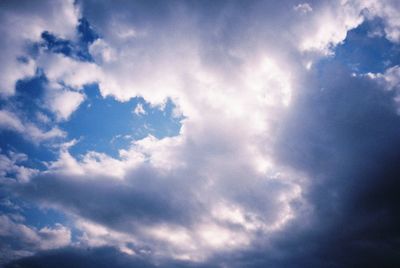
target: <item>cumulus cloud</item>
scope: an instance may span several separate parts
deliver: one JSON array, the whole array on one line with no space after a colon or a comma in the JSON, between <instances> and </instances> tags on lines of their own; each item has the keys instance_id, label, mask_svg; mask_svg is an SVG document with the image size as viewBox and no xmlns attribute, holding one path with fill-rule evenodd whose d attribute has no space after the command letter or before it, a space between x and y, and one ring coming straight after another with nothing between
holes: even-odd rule
<instances>
[{"instance_id":1,"label":"cumulus cloud","mask_svg":"<svg viewBox=\"0 0 400 268\"><path fill-rule=\"evenodd\" d=\"M40 229L30 227L21 222L17 222L9 217L8 215L0 215L0 239L2 243L0 245L1 251L0 266L6 260L17 257L27 256L38 250L47 250L65 246L69 244L71 239L71 231L61 224L57 224L53 227L44 227ZM6 243L4 242L12 240L12 243Z\"/></svg>"},{"instance_id":2,"label":"cumulus cloud","mask_svg":"<svg viewBox=\"0 0 400 268\"><path fill-rule=\"evenodd\" d=\"M77 90L82 88L85 84L93 83L97 82L98 78L102 76L98 66L92 63L88 62L84 62L78 61L60 54L52 54L46 53L41 55L38 61L40 65L43 69L47 79L52 83L64 84L73 88Z\"/></svg>"},{"instance_id":3,"label":"cumulus cloud","mask_svg":"<svg viewBox=\"0 0 400 268\"><path fill-rule=\"evenodd\" d=\"M58 120L67 120L70 116L79 106L83 102L85 98L82 93L59 88L56 85L48 94L48 96L46 100L50 109L56 113Z\"/></svg>"},{"instance_id":4,"label":"cumulus cloud","mask_svg":"<svg viewBox=\"0 0 400 268\"><path fill-rule=\"evenodd\" d=\"M130 150L121 152L121 160L115 159L93 152L86 155L80 163L66 151L62 153L59 160L51 165L49 173L37 177L29 184L20 189L22 195L34 199L46 206L59 207L81 218L81 225L86 234L85 239L91 245L111 244L124 249L134 242L144 247L158 241L157 254L166 254L165 247L178 258L203 259L215 250L232 249L248 245L257 232L268 233L281 229L295 215L291 203L295 200L301 201L301 190L296 184L296 177L283 169L267 178L259 174L251 159L245 161L251 154L246 151L244 156L239 152L232 152L230 148L221 148L220 152L207 153L208 148L186 148L186 141L179 137L160 140L149 138L137 142ZM202 162L200 170L194 162L186 160L193 149L200 155L196 160ZM240 169L234 167L237 160L232 162L234 156L240 158L242 165ZM249 193L242 193L239 188L246 181ZM231 162L223 164L226 157L226 150L230 151ZM42 195L56 185L49 195ZM218 164L220 167L218 172L213 171ZM262 183L263 187L257 189L258 183ZM267 170L273 174L279 171ZM225 185L230 180L231 186Z\"/></svg>"},{"instance_id":5,"label":"cumulus cloud","mask_svg":"<svg viewBox=\"0 0 400 268\"><path fill-rule=\"evenodd\" d=\"M384 28L385 36L391 41L398 43L400 42L400 22L397 15L398 10L400 6L399 5L398 1L389 0L385 1L380 1L373 0L369 1L358 1L360 5L362 5L366 8L365 12L365 16L368 18L374 17L374 16L382 18L385 26Z\"/></svg>"},{"instance_id":6,"label":"cumulus cloud","mask_svg":"<svg viewBox=\"0 0 400 268\"><path fill-rule=\"evenodd\" d=\"M0 47L2 52L0 57L0 91L2 96L8 96L14 94L15 90L15 85L18 80L33 76L37 65L34 59L30 58L27 54L28 47L31 43L40 41L42 31L47 31L54 32L61 36L68 38L73 38L78 19L78 11L72 1L48 1L42 2L39 6L29 1L25 1L17 3L12 1L2 1L1 6L1 25L0 29L3 40Z\"/></svg>"},{"instance_id":7,"label":"cumulus cloud","mask_svg":"<svg viewBox=\"0 0 400 268\"><path fill-rule=\"evenodd\" d=\"M391 248L397 241L398 209L393 204L399 201L393 190L398 186L396 179L399 172L395 165L398 154L391 149L399 144L399 120L395 110L393 90L385 90L377 77L393 87L398 85L398 70L396 66L379 75L352 75L350 70L333 59L320 70L313 68L311 63L327 56L333 57L335 47L344 41L348 31L377 15L384 20L385 38L397 43L396 1L312 1L302 4L297 1L232 3L220 2L201 4L193 2L129 2L79 1L63 8L80 12L102 36L88 47L94 62L84 62L62 55L40 51L34 63L41 68L49 83L47 106L62 120L67 120L84 99L83 87L96 82L103 97L110 96L122 102L140 96L152 106L163 105L170 98L176 105L177 113L183 115L182 128L177 136L159 139L150 135L129 145L113 157L103 152L91 151L75 156L69 145L62 146L56 159L47 163L46 169L24 183L15 182L8 186L17 197L66 213L81 232L76 245L92 247L112 246L122 252L121 259L145 256L154 261L177 260L223 267L282 267L295 263L298 267L353 266L368 264L362 257L375 253L370 259L376 264L386 256L398 263L398 257L391 251L385 255L379 248ZM10 111L0 110L1 126L21 133L29 130L35 138L51 136L20 119ZM97 250L87 255L78 249L45 253L13 263L40 262L59 256L75 256L77 264L97 256ZM58 236L65 238L68 231L51 229L30 230L31 236ZM46 249L68 244L67 238L44 243L34 249ZM139 103L133 112L144 117L145 110ZM384 221L385 230L380 230L379 219ZM15 166L15 161L5 159L9 166Z\"/></svg>"}]
</instances>

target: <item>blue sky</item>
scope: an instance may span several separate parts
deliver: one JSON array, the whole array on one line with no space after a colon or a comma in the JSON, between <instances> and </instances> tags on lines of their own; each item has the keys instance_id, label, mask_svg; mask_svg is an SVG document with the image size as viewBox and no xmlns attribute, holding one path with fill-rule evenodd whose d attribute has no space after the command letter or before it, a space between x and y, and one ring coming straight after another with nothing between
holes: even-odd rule
<instances>
[{"instance_id":1,"label":"blue sky","mask_svg":"<svg viewBox=\"0 0 400 268\"><path fill-rule=\"evenodd\" d=\"M111 262L116 267L398 267L399 213L397 149L400 144L399 92L400 88L400 25L397 19L400 7L397 1L250 1L245 3L237 1L121 1L62 0L58 1L1 1L0 9L0 130L0 267L108 267Z\"/></svg>"}]
</instances>

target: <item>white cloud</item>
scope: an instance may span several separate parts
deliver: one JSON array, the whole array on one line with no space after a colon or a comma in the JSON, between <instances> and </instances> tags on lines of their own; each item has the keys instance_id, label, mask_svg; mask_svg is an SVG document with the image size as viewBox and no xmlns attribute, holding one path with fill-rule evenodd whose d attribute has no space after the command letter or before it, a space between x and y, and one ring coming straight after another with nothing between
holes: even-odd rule
<instances>
[{"instance_id":1,"label":"white cloud","mask_svg":"<svg viewBox=\"0 0 400 268\"><path fill-rule=\"evenodd\" d=\"M52 249L69 245L71 242L71 233L70 229L60 224L56 224L54 227L50 227L46 226L38 230L37 229L37 234L40 238L40 243L39 245L40 249L44 250L48 249Z\"/></svg>"},{"instance_id":2,"label":"white cloud","mask_svg":"<svg viewBox=\"0 0 400 268\"><path fill-rule=\"evenodd\" d=\"M398 10L400 7L399 1L395 0L387 0L383 1L375 0L371 0L365 1L359 0L355 2L357 2L361 7L365 8L364 14L367 18L380 17L384 24L384 31L387 39L393 42L400 43L400 20L398 14Z\"/></svg>"},{"instance_id":3,"label":"white cloud","mask_svg":"<svg viewBox=\"0 0 400 268\"><path fill-rule=\"evenodd\" d=\"M79 106L83 102L85 98L84 94L79 92L71 91L67 89L57 88L59 89L50 89L47 96L46 100L47 104L52 111L56 114L58 120L68 120L71 115Z\"/></svg>"},{"instance_id":4,"label":"white cloud","mask_svg":"<svg viewBox=\"0 0 400 268\"><path fill-rule=\"evenodd\" d=\"M300 24L296 27L300 33L300 44L299 49L304 52L312 52L321 53L324 55L328 55L332 53L332 49L346 38L347 32L361 24L363 20L361 13L362 8L350 1L338 1L331 5L323 5L313 12L313 16L309 16L307 23Z\"/></svg>"},{"instance_id":5,"label":"white cloud","mask_svg":"<svg viewBox=\"0 0 400 268\"><path fill-rule=\"evenodd\" d=\"M148 216L135 212L145 209L147 214L152 214L145 207L132 207L123 214L117 213L113 219L115 225L97 221L90 216L84 216L79 211L85 211L85 206L79 208L68 202L54 200L45 202L50 206L62 207L78 219L77 224L85 234L81 238L81 243L98 246L103 245L113 245L125 251L136 251L142 248L149 247L162 256L172 256L178 259L203 260L217 251L231 250L247 246L254 239L261 234L267 235L280 230L297 215L291 204L294 200L301 205L302 195L298 175L272 163L260 172L253 162L260 156L254 153L255 147L248 144L233 137L226 136L232 129L226 129L224 133L219 133L211 137L196 132L185 132L180 136L158 140L151 136L134 143L130 149L120 151L120 158L116 159L97 152L89 152L79 160L70 155L66 149L62 151L58 160L50 165L48 173L52 178L67 176L66 181L85 191L87 182L93 190L97 185L111 185L103 190L94 190L96 203L116 198L116 205L126 205L130 203L129 198L135 198L135 192L140 191L141 200L153 199L153 203L165 202L166 208L179 211L188 217L194 217L196 223L177 224L178 216L169 219L159 215ZM110 210L118 210L122 208L112 208L113 204L109 203L109 207L99 206L100 210L94 209L95 215L108 214ZM141 224L142 217L155 217L154 221ZM65 180L52 179L52 187ZM71 193L63 192L64 200L68 200ZM169 196L167 201L159 201L159 196ZM46 186L41 186L41 178L37 187L45 191ZM74 196L79 196L85 200L85 196L75 191ZM222 132L217 125L212 131ZM181 211L177 204L181 204L186 208ZM248 193L241 192L245 184ZM138 247L133 249L128 246L133 243ZM55 188L70 188L61 186Z\"/></svg>"},{"instance_id":6,"label":"white cloud","mask_svg":"<svg viewBox=\"0 0 400 268\"><path fill-rule=\"evenodd\" d=\"M0 265L5 260L19 257L32 255L35 251L53 249L66 246L71 243L71 231L66 227L60 224L57 224L53 227L44 227L40 229L28 226L22 222L19 222L12 219L7 215L0 215L0 237L3 241L12 240L11 246L0 243L1 257L5 259L0 259Z\"/></svg>"},{"instance_id":7,"label":"white cloud","mask_svg":"<svg viewBox=\"0 0 400 268\"><path fill-rule=\"evenodd\" d=\"M43 69L47 78L50 80L51 87L60 87L57 83L66 84L79 90L85 84L95 81L93 72L96 72L95 67L89 64L79 63L63 56L48 54L43 51L39 51L39 57L36 59L29 58L28 49L30 45L41 40L41 35L44 31L48 31L59 37L74 40L76 39L76 30L80 13L78 8L72 0L66 1L42 1L39 5L27 2L16 4L11 1L2 3L2 9L0 33L2 34L3 40L0 44L2 52L0 56L0 95L7 97L14 94L15 90L15 85L18 80L28 78L34 76L37 68ZM45 101L50 109L54 112L59 120L67 120L71 114L79 105L84 100L84 95L78 92L59 90L56 92L53 91L47 94L48 99ZM30 127L30 131L40 139L47 139L53 135L57 135L57 131L53 130L46 135L42 135L35 127Z\"/></svg>"},{"instance_id":8,"label":"white cloud","mask_svg":"<svg viewBox=\"0 0 400 268\"><path fill-rule=\"evenodd\" d=\"M31 123L21 121L17 115L9 111L5 110L0 110L0 128L11 130L21 134L27 139L32 141L38 143L48 140L60 137L65 137L65 133L57 127L54 127L49 130L45 131L39 128L35 125Z\"/></svg>"},{"instance_id":9,"label":"white cloud","mask_svg":"<svg viewBox=\"0 0 400 268\"><path fill-rule=\"evenodd\" d=\"M384 29L386 38L391 41L396 43L400 42L400 22L398 14L399 2L395 0L386 0L382 1L378 0L342 0L320 5L314 11L312 15L307 18L306 23L299 23L295 28L300 34L300 50L306 52L315 52L327 55L332 54L332 48L343 41L346 37L347 32L361 24L364 20L371 19L375 17L381 18L384 24ZM304 9L303 4L297 6L299 11Z\"/></svg>"},{"instance_id":10,"label":"white cloud","mask_svg":"<svg viewBox=\"0 0 400 268\"><path fill-rule=\"evenodd\" d=\"M40 40L43 31L49 31L66 38L74 38L75 32L75 28L78 22L78 11L72 0L65 1L42 1L39 6L27 1L22 3L18 3L11 1L3 1L1 5L2 13L0 17L0 33L2 37L0 44L0 48L2 52L0 55L0 94L2 97L13 95L15 91L15 84L18 80L33 76L37 66L36 62L28 57L25 61L17 60L23 56L27 56L26 50L29 43L36 42Z\"/></svg>"},{"instance_id":11,"label":"white cloud","mask_svg":"<svg viewBox=\"0 0 400 268\"><path fill-rule=\"evenodd\" d=\"M40 129L36 126L30 123L26 123L25 130L21 134L36 143L38 143L49 140L57 138L62 138L66 136L66 133L62 130L56 126L46 131L44 131Z\"/></svg>"},{"instance_id":12,"label":"white cloud","mask_svg":"<svg viewBox=\"0 0 400 268\"><path fill-rule=\"evenodd\" d=\"M385 81L386 82L389 89L396 89L400 90L400 66L397 65L386 70L384 74L382 76Z\"/></svg>"},{"instance_id":13,"label":"white cloud","mask_svg":"<svg viewBox=\"0 0 400 268\"><path fill-rule=\"evenodd\" d=\"M134 114L139 116L141 115L145 115L146 113L146 111L144 109L142 104L140 103L138 103L133 111Z\"/></svg>"},{"instance_id":14,"label":"white cloud","mask_svg":"<svg viewBox=\"0 0 400 268\"><path fill-rule=\"evenodd\" d=\"M116 58L115 51L109 46L101 39L97 39L90 45L89 50L90 54L93 56L96 61L96 62L103 63L103 62L108 63L114 61Z\"/></svg>"},{"instance_id":15,"label":"white cloud","mask_svg":"<svg viewBox=\"0 0 400 268\"><path fill-rule=\"evenodd\" d=\"M361 76L365 76L371 79L376 81L382 85L384 89L395 92L394 99L395 102L397 106L397 111L399 115L400 113L400 66L396 65L387 69L382 73L370 73L359 75Z\"/></svg>"},{"instance_id":16,"label":"white cloud","mask_svg":"<svg viewBox=\"0 0 400 268\"><path fill-rule=\"evenodd\" d=\"M56 84L64 84L77 90L82 88L84 85L97 82L102 75L100 70L97 65L87 62L81 62L59 54L47 54L42 54L38 60L38 63L44 71L46 75L50 82L50 86L54 86L57 87Z\"/></svg>"},{"instance_id":17,"label":"white cloud","mask_svg":"<svg viewBox=\"0 0 400 268\"><path fill-rule=\"evenodd\" d=\"M22 123L16 115L8 111L4 110L0 110L0 124L1 128L9 129L14 130L18 132L22 132L24 131L24 127Z\"/></svg>"},{"instance_id":18,"label":"white cloud","mask_svg":"<svg viewBox=\"0 0 400 268\"><path fill-rule=\"evenodd\" d=\"M50 123L51 121L51 119L45 114L41 112L37 112L36 115L36 117L38 121L43 123L46 124Z\"/></svg>"},{"instance_id":19,"label":"white cloud","mask_svg":"<svg viewBox=\"0 0 400 268\"><path fill-rule=\"evenodd\" d=\"M11 180L10 175L16 177L14 178L20 182L28 182L30 178L35 175L39 174L39 170L31 168L25 167L20 163L27 160L27 155L23 154L11 152L8 155L0 154L0 176L4 181Z\"/></svg>"},{"instance_id":20,"label":"white cloud","mask_svg":"<svg viewBox=\"0 0 400 268\"><path fill-rule=\"evenodd\" d=\"M308 3L301 3L297 5L294 8L295 11L301 12L305 14L312 11L313 10L310 4Z\"/></svg>"}]
</instances>

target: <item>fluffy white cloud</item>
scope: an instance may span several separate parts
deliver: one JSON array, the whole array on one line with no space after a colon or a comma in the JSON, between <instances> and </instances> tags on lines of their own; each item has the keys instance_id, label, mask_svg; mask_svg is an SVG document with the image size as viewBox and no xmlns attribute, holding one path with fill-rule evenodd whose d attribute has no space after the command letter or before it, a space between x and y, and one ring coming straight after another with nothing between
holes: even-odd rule
<instances>
[{"instance_id":1,"label":"fluffy white cloud","mask_svg":"<svg viewBox=\"0 0 400 268\"><path fill-rule=\"evenodd\" d=\"M355 2L357 2L360 6L364 8L364 14L367 18L380 17L383 21L385 27L384 28L386 38L393 42L400 43L400 20L398 15L398 11L400 7L400 3L395 0L377 1L379 0L371 0L365 1L359 0Z\"/></svg>"},{"instance_id":2,"label":"fluffy white cloud","mask_svg":"<svg viewBox=\"0 0 400 268\"><path fill-rule=\"evenodd\" d=\"M38 60L38 63L43 70L46 76L50 82L50 87L52 83L59 83L67 85L77 90L82 88L84 85L97 82L102 75L101 71L98 66L92 63L87 62L83 62L77 61L65 56L58 54L53 54L43 53Z\"/></svg>"},{"instance_id":3,"label":"fluffy white cloud","mask_svg":"<svg viewBox=\"0 0 400 268\"><path fill-rule=\"evenodd\" d=\"M308 16L301 17L300 22L294 26L299 43L299 49L304 52L310 54L314 53L326 55L333 53L332 49L344 40L348 31L358 26L365 20L373 19L377 17L383 20L384 26L385 37L392 42L400 42L400 23L398 16L399 2L390 0L381 1L373 0L343 0L332 2L323 2L317 3L314 9L307 3L297 5L294 9Z\"/></svg>"},{"instance_id":4,"label":"fluffy white cloud","mask_svg":"<svg viewBox=\"0 0 400 268\"><path fill-rule=\"evenodd\" d=\"M16 2L10 1L3 1L0 5L1 10L0 17L0 33L2 37L2 42L0 42L0 48L2 52L0 55L0 95L4 97L14 94L15 90L15 84L19 79L23 79L34 75L37 65L35 61L27 56L28 45L32 43L40 40L42 32L49 31L66 38L74 38L75 32L75 28L78 22L78 11L72 0L65 1L43 1L38 5L29 1Z\"/></svg>"},{"instance_id":5,"label":"fluffy white cloud","mask_svg":"<svg viewBox=\"0 0 400 268\"><path fill-rule=\"evenodd\" d=\"M46 99L47 104L52 111L56 114L58 120L67 120L70 116L79 106L83 102L85 98L84 94L79 92L73 91L66 89L60 88L56 86L49 90L48 95Z\"/></svg>"},{"instance_id":6,"label":"fluffy white cloud","mask_svg":"<svg viewBox=\"0 0 400 268\"><path fill-rule=\"evenodd\" d=\"M58 160L49 166L49 170L35 180L32 185L36 190L26 187L27 195L37 200L44 205L61 209L74 215L77 220L77 225L84 233L80 240L84 244L94 246L113 245L128 253L138 253L148 247L157 255L173 257L179 259L203 260L216 252L242 248L248 245L262 233L266 238L269 234L282 230L297 214L291 203L303 204L301 177L287 168L274 164L268 155L259 151L254 144L243 141L243 137L236 132L232 133L233 128L221 129L216 125L211 128L207 125L208 129L203 131L211 131L215 134L206 136L202 132L184 130L180 136L160 139L149 137L134 143L130 149L120 151L120 158L112 158L104 154L90 152L79 160L70 155L65 147ZM53 191L48 197L42 194L50 186L63 191ZM199 127L192 123L191 129ZM95 207L91 200L97 200ZM228 127L226 119L223 126ZM252 129L245 135L251 135ZM111 219L109 213L114 214Z\"/></svg>"},{"instance_id":7,"label":"fluffy white cloud","mask_svg":"<svg viewBox=\"0 0 400 268\"><path fill-rule=\"evenodd\" d=\"M363 18L361 13L362 8L350 1L336 1L326 5L322 5L318 6L318 9L315 9L311 16L307 17L307 22L296 26L300 34L299 38L300 40L300 50L306 52L314 52L321 53L325 55L332 53L331 49L345 39L348 31L356 27L363 22Z\"/></svg>"},{"instance_id":8,"label":"fluffy white cloud","mask_svg":"<svg viewBox=\"0 0 400 268\"><path fill-rule=\"evenodd\" d=\"M102 63L104 62L106 63L114 61L116 58L116 52L101 39L97 39L90 45L89 50L90 54L95 58L96 62Z\"/></svg>"}]
</instances>

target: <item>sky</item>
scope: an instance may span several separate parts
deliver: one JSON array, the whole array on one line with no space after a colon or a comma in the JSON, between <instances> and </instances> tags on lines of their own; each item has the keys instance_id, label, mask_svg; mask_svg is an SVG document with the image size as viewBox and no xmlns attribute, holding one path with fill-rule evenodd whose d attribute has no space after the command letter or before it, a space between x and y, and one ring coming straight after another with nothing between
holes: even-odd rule
<instances>
[{"instance_id":1,"label":"sky","mask_svg":"<svg viewBox=\"0 0 400 268\"><path fill-rule=\"evenodd\" d=\"M24 0L1 0L0 5L0 200L0 268L27 267L117 267L248 268L271 267L400 267L400 94L400 2L396 0L374 0L188 1Z\"/></svg>"}]
</instances>

